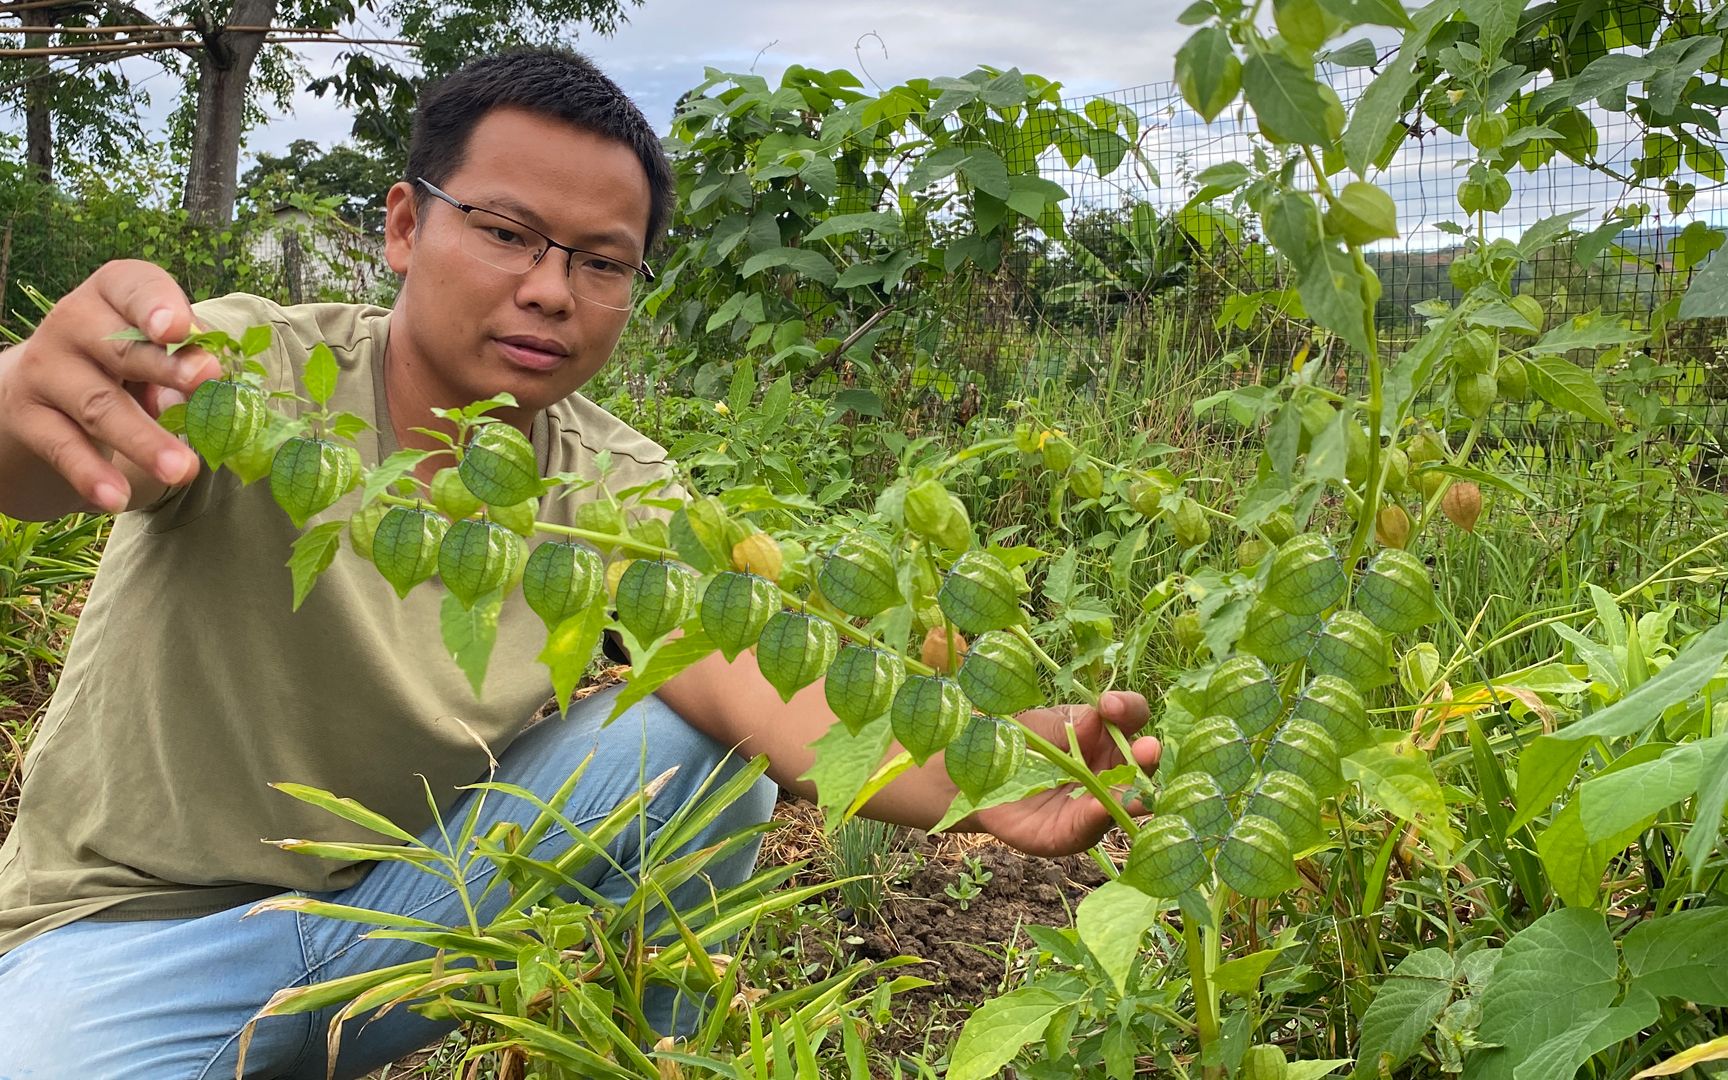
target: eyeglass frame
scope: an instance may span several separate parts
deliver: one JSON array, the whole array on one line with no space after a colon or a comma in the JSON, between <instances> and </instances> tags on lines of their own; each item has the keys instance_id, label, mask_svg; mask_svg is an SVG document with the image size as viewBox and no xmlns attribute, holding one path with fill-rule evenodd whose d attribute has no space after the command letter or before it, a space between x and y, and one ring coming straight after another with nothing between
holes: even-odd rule
<instances>
[{"instance_id":1,"label":"eyeglass frame","mask_svg":"<svg viewBox=\"0 0 1728 1080\"><path fill-rule=\"evenodd\" d=\"M552 239L539 229L491 209L462 202L445 192L422 176L416 178L415 182L436 198L461 211L465 215L477 211L499 218L540 237L546 244L530 267L514 273L523 274L541 263L549 251L555 249L568 253L565 277L569 278L572 272L574 255L581 254L608 260L630 268L646 282L653 283L656 279L654 273L644 260L633 264L604 253L562 244ZM507 268L495 267L508 273Z\"/></svg>"}]
</instances>

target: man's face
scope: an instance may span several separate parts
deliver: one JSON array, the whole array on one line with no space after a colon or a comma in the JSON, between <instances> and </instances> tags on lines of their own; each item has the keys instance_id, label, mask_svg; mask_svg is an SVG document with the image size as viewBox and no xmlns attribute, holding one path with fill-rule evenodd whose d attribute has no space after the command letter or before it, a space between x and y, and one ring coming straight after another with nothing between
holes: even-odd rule
<instances>
[{"instance_id":1,"label":"man's face","mask_svg":"<svg viewBox=\"0 0 1728 1080\"><path fill-rule=\"evenodd\" d=\"M385 257L404 279L391 328L392 378L408 378L426 403L450 408L508 391L530 415L563 398L587 382L610 356L630 315L572 295L566 253L554 249L524 274L495 268L463 251L461 237L467 225L463 211L431 197L416 205L414 188L398 183L389 194ZM462 166L438 185L457 201L506 215L564 244L634 264L643 258L651 197L645 170L634 152L624 144L527 111L510 108L490 111L471 131Z\"/></svg>"}]
</instances>

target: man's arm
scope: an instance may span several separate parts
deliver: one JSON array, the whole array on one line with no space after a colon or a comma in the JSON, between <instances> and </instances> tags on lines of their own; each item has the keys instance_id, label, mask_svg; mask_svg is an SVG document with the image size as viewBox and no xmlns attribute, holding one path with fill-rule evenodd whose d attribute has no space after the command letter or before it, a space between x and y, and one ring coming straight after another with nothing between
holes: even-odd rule
<instances>
[{"instance_id":1,"label":"man's arm","mask_svg":"<svg viewBox=\"0 0 1728 1080\"><path fill-rule=\"evenodd\" d=\"M151 503L168 487L189 482L199 469L196 456L154 420L162 410L220 371L212 357L196 350L170 357L162 346L188 335L193 316L183 291L164 270L146 262L125 261L106 264L55 305L29 339L0 354L0 514L43 521L87 508L115 512ZM108 340L113 333L136 325L152 335L149 343Z\"/></svg>"},{"instance_id":2,"label":"man's arm","mask_svg":"<svg viewBox=\"0 0 1728 1080\"><path fill-rule=\"evenodd\" d=\"M660 698L699 730L749 756L766 755L771 776L788 789L813 798L814 786L801 778L816 757L809 745L839 721L827 707L820 680L784 702L761 674L748 650L731 663L715 652L657 690ZM971 815L956 828L986 831L1030 854L1054 855L1083 850L1095 843L1113 821L1108 810L1089 797L1071 798L1070 787ZM1110 724L1131 735L1145 725L1149 712L1145 698L1137 693L1115 692L1106 694L1098 707L1064 706L1030 711L1019 718L1059 747L1067 744L1066 724L1072 723L1085 758L1096 772L1123 761L1104 724ZM939 755L897 777L864 807L867 817L915 828L929 829L944 816L957 793ZM1156 766L1160 750L1156 740L1146 736L1131 744L1137 763L1148 771Z\"/></svg>"}]
</instances>

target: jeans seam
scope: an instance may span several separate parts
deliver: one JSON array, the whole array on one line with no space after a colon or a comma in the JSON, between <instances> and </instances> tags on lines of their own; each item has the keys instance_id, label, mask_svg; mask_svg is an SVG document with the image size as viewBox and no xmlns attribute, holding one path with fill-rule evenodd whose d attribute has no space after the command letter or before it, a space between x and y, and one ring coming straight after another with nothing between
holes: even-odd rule
<instances>
[{"instance_id":1,"label":"jeans seam","mask_svg":"<svg viewBox=\"0 0 1728 1080\"><path fill-rule=\"evenodd\" d=\"M229 1047L237 1042L246 1027L242 1026L240 1030L233 1033L221 1044L194 1076L192 1080L203 1080L210 1076L210 1070ZM295 937L299 944L302 955L302 966L309 971L310 959L309 945L302 922L304 914L297 911L292 913L295 921ZM303 1038L299 1052L287 1069L287 1074L294 1074L307 1058L314 1033L309 1023L307 1031ZM247 1020L248 1024L257 1019L255 1015ZM295 889L294 895L305 895ZM302 980L297 980L289 986L295 985Z\"/></svg>"}]
</instances>

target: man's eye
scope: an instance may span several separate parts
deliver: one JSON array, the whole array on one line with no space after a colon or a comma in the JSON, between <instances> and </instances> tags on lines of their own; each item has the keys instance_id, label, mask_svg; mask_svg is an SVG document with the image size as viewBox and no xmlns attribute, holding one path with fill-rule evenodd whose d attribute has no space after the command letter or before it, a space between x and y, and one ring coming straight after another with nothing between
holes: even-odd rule
<instances>
[{"instance_id":1,"label":"man's eye","mask_svg":"<svg viewBox=\"0 0 1728 1080\"><path fill-rule=\"evenodd\" d=\"M599 258L590 258L583 263L584 270L606 276L621 276L631 273L630 269L621 263L609 259Z\"/></svg>"},{"instance_id":2,"label":"man's eye","mask_svg":"<svg viewBox=\"0 0 1728 1080\"><path fill-rule=\"evenodd\" d=\"M517 245L522 243L524 238L518 233L506 228L498 227L489 227L486 231L491 238L500 243L504 244Z\"/></svg>"}]
</instances>

